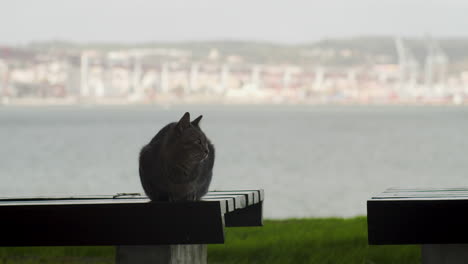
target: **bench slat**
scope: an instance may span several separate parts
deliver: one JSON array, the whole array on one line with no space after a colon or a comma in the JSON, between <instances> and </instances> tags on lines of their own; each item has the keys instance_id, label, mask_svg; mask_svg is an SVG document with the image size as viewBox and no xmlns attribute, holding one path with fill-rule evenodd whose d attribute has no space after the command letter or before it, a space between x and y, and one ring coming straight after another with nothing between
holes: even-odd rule
<instances>
[{"instance_id":1,"label":"bench slat","mask_svg":"<svg viewBox=\"0 0 468 264\"><path fill-rule=\"evenodd\" d=\"M247 206L246 197L243 195L237 195L233 194L229 196L220 194L214 194L210 193L212 194L208 194L203 198L210 198L214 197L221 198L226 198L228 197L234 199L236 209L241 209L246 207Z\"/></svg>"},{"instance_id":2,"label":"bench slat","mask_svg":"<svg viewBox=\"0 0 468 264\"><path fill-rule=\"evenodd\" d=\"M231 191L213 191L209 193L220 193L218 192L231 193L248 192L253 192L254 194L254 196L258 197L254 199L261 201L265 200L264 199L264 190L262 189L258 189L260 190L241 190L237 191L233 190Z\"/></svg>"},{"instance_id":3,"label":"bench slat","mask_svg":"<svg viewBox=\"0 0 468 264\"><path fill-rule=\"evenodd\" d=\"M252 205L256 203L260 202L260 198L258 192L252 191L235 191L235 194L242 195L244 195L245 196L247 201L247 205ZM226 195L233 194L233 192L227 191L214 191L211 193L219 195Z\"/></svg>"}]
</instances>

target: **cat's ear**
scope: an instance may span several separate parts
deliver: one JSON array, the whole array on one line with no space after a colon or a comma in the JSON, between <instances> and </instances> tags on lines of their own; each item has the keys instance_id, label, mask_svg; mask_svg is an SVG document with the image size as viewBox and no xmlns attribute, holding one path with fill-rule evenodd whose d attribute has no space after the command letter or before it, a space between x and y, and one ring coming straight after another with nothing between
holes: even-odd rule
<instances>
[{"instance_id":1,"label":"cat's ear","mask_svg":"<svg viewBox=\"0 0 468 264\"><path fill-rule=\"evenodd\" d=\"M200 116L196 118L196 119L191 122L192 125L198 127L199 127L199 123L203 116L201 114Z\"/></svg>"},{"instance_id":2,"label":"cat's ear","mask_svg":"<svg viewBox=\"0 0 468 264\"><path fill-rule=\"evenodd\" d=\"M190 116L189 112L186 112L179 121L176 126L177 127L179 131L182 131L190 126Z\"/></svg>"}]
</instances>

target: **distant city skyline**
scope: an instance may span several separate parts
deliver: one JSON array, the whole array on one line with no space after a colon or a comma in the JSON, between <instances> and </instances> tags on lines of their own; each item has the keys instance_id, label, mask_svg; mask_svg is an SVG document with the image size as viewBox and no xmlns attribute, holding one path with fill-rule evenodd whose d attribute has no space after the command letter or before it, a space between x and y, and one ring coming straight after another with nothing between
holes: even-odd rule
<instances>
[{"instance_id":1,"label":"distant city skyline","mask_svg":"<svg viewBox=\"0 0 468 264\"><path fill-rule=\"evenodd\" d=\"M2 3L0 11L0 44L26 44L33 41L61 40L85 43L90 42L115 42L126 43L228 40L263 41L290 44L311 42L328 38L342 38L369 35L397 35L418 37L428 33L437 38L446 37L468 37L466 27L468 20L466 13L468 9L468 1L458 0L384 0L380 1L370 0L341 1L335 0L321 1L291 0L287 1L245 0L230 1L210 0L184 1L149 1L137 0L93 1L89 0L73 1L47 0L35 1L16 0Z\"/></svg>"}]
</instances>

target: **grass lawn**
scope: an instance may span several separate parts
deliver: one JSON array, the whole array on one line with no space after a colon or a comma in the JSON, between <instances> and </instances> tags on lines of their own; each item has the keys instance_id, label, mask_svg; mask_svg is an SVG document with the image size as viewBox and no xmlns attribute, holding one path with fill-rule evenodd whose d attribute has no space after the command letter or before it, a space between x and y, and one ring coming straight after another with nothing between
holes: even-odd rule
<instances>
[{"instance_id":1,"label":"grass lawn","mask_svg":"<svg viewBox=\"0 0 468 264\"><path fill-rule=\"evenodd\" d=\"M329 218L319 219L297 219L278 221L265 221L264 226L259 228L227 228L226 239L227 243L223 245L210 245L208 255L210 263L309 263L326 264L330 263L363 264L383 263L390 264L420 263L420 251L419 246L368 246L367 241L367 225L365 216L348 219Z\"/></svg>"},{"instance_id":2,"label":"grass lawn","mask_svg":"<svg viewBox=\"0 0 468 264\"><path fill-rule=\"evenodd\" d=\"M208 263L313 263L322 264L341 263L352 264L356 263L363 264L391 264L420 263L420 253L419 246L367 246L367 229L365 216L348 219L328 218L316 219L266 220L263 227L241 228L227 228L226 237L226 244L220 245L210 245L208 249ZM34 263L114 263L114 247L35 247L33 248L0 248L0 264Z\"/></svg>"}]
</instances>

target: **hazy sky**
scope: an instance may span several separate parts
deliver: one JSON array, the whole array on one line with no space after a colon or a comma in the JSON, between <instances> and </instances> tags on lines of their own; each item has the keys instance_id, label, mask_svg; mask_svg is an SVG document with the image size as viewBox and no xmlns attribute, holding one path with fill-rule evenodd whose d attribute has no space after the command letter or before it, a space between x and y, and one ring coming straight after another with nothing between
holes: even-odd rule
<instances>
[{"instance_id":1,"label":"hazy sky","mask_svg":"<svg viewBox=\"0 0 468 264\"><path fill-rule=\"evenodd\" d=\"M229 39L236 40L256 40L289 43L307 42L329 37L346 37L360 35L389 35L420 36L430 32L434 37L451 36L468 36L468 0L326 0L322 1L306 0L230 0L169 0L165 1L119 0L2 0L0 6L0 43L13 44L22 44L34 40L67 40L83 42L104 42L115 41L128 43L154 41L209 40Z\"/></svg>"}]
</instances>

